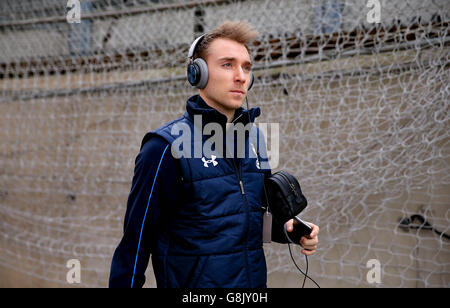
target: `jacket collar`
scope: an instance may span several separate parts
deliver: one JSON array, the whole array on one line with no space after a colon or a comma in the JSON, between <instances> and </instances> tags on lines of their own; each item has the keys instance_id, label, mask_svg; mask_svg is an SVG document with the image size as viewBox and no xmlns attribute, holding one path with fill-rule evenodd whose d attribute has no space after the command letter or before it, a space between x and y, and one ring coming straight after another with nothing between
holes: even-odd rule
<instances>
[{"instance_id":1,"label":"jacket collar","mask_svg":"<svg viewBox=\"0 0 450 308\"><path fill-rule=\"evenodd\" d=\"M186 107L186 111L185 116L189 118L194 123L194 115L202 115L202 124L203 128L207 123L215 122L219 124L222 128L226 128L227 121L227 117L223 114L215 109L206 104L206 102L202 99L200 95L194 95L187 100ZM236 108L233 120L234 124L238 123L242 123L244 126L249 123L249 115L250 117L250 121L254 122L261 112L259 107L251 108L248 110L241 107L237 109Z\"/></svg>"}]
</instances>

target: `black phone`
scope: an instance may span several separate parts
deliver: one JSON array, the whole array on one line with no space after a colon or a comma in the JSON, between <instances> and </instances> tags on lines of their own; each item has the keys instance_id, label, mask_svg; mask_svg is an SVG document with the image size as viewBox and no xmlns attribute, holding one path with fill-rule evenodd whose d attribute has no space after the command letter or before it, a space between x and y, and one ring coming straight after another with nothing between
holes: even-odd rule
<instances>
[{"instance_id":1,"label":"black phone","mask_svg":"<svg viewBox=\"0 0 450 308\"><path fill-rule=\"evenodd\" d=\"M286 225L285 227L285 231L286 235L291 242L295 244L299 244L300 242L301 237L304 236L311 234L313 228L301 219L295 215L294 219L299 223L294 223L294 228L292 232L288 232L286 229Z\"/></svg>"}]
</instances>

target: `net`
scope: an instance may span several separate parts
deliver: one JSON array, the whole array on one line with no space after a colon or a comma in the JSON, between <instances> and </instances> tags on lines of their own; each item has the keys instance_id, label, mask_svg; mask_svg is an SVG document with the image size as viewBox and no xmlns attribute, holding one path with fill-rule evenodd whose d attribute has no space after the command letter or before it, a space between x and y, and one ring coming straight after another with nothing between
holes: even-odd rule
<instances>
[{"instance_id":1,"label":"net","mask_svg":"<svg viewBox=\"0 0 450 308\"><path fill-rule=\"evenodd\" d=\"M77 1L50 0L6 0L0 2L0 193L0 273L2 286L107 286L112 255L121 237L123 218L140 141L145 133L183 114L186 99L197 92L187 84L185 73L186 55L191 42L201 33L211 30L224 20L246 20L258 29L260 36L251 47L256 80L249 97L250 107L258 106L262 108L261 123L279 123L280 139L279 168L296 175L310 204L301 217L320 226L319 249L309 260L309 273L321 286L442 287L450 287L449 205L450 197L449 83L450 13L448 1L265 0L227 1L80 0L80 23L69 23L67 17L77 17ZM274 243L265 246L268 269L268 287L300 287L302 280L291 261L287 246ZM80 261L81 283L69 284L67 262L72 258ZM380 284L370 280L372 259L380 261ZM150 265L145 286L155 286ZM381 23L368 23L375 14L379 6ZM298 250L293 250L298 264L305 265Z\"/></svg>"}]
</instances>

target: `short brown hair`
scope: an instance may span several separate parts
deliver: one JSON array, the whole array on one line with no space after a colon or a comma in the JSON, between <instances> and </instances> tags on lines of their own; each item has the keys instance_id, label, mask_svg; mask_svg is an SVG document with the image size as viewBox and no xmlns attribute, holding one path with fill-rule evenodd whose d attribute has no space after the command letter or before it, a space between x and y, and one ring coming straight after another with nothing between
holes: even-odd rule
<instances>
[{"instance_id":1,"label":"short brown hair","mask_svg":"<svg viewBox=\"0 0 450 308\"><path fill-rule=\"evenodd\" d=\"M250 53L248 46L248 44L256 38L259 34L253 27L244 21L224 21L224 22L207 34L203 38L196 48L196 52L194 54L194 59L199 57L205 59L208 54L208 48L211 43L214 39L221 38L225 38L230 39L244 45L249 53Z\"/></svg>"}]
</instances>

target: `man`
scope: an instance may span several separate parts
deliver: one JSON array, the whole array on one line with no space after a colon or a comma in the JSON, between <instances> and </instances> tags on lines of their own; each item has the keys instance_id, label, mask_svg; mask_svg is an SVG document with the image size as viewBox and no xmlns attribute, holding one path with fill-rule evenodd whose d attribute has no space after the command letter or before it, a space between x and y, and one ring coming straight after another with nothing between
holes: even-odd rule
<instances>
[{"instance_id":1,"label":"man","mask_svg":"<svg viewBox=\"0 0 450 308\"><path fill-rule=\"evenodd\" d=\"M271 174L270 169L260 168L256 158L238 158L235 136L232 158L225 154L205 156L202 151L199 157L191 155L203 147L208 136L202 135L200 142L193 140L181 148L177 142L179 127L187 127L191 132L202 131L207 124L215 123L226 132L227 123L246 125L260 115L259 107L246 110L241 107L251 83L251 62L247 44L258 35L250 26L242 22L226 22L196 41L191 48L188 75L189 82L199 88L199 94L188 99L185 115L147 134L142 142L141 150L136 159L135 170L125 216L123 237L113 256L109 283L110 287L141 287L145 281L144 275L151 253L153 267L158 287L266 287L267 271L262 242L263 190L263 179ZM316 251L319 228L312 223L313 233L301 239L302 253L309 256ZM283 243L287 242L281 226L273 226L272 239ZM287 221L287 231L292 232L294 221ZM245 150L249 150L249 137L246 135ZM224 150L232 150L225 141ZM196 121L196 117L201 116L201 124Z\"/></svg>"}]
</instances>

